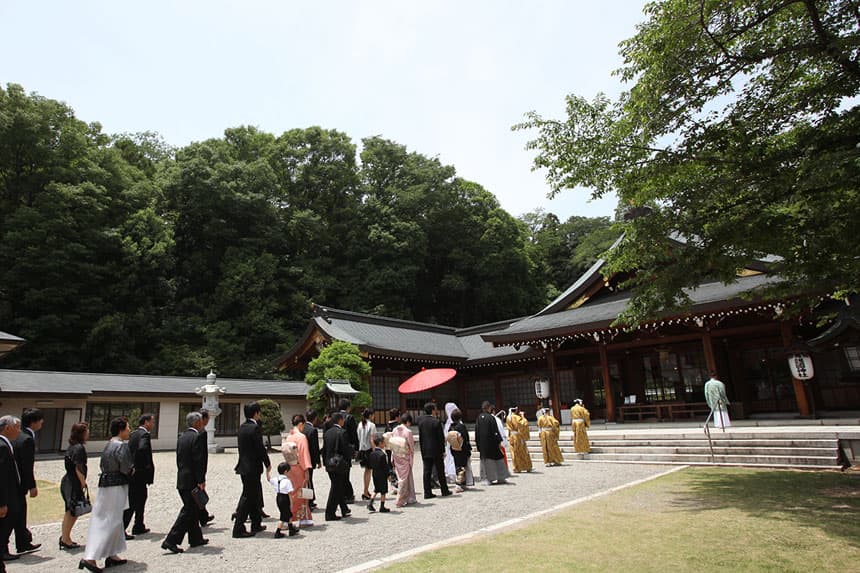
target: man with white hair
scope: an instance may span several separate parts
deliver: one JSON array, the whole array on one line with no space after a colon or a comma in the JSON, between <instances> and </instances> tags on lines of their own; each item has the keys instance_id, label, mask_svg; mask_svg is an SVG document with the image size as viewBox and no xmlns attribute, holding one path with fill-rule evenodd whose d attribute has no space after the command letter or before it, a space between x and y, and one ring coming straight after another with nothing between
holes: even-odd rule
<instances>
[{"instance_id":1,"label":"man with white hair","mask_svg":"<svg viewBox=\"0 0 860 573\"><path fill-rule=\"evenodd\" d=\"M16 560L20 556L10 554L8 550L10 535L14 527L20 511L20 498L22 497L21 476L14 454L13 442L17 439L20 433L20 419L10 415L0 417L0 572L5 572L5 561Z\"/></svg>"}]
</instances>

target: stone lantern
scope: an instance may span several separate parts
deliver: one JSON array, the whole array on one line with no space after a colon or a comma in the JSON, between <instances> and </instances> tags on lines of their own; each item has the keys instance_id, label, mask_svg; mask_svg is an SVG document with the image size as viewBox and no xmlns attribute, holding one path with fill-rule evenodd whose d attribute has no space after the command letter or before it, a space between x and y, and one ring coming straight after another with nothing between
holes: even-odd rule
<instances>
[{"instance_id":1,"label":"stone lantern","mask_svg":"<svg viewBox=\"0 0 860 573\"><path fill-rule=\"evenodd\" d=\"M215 442L215 419L222 411L219 406L219 396L226 392L225 388L218 386L215 382L217 377L211 369L206 378L207 382L204 386L195 389L195 394L202 396L202 407L209 413L209 420L206 427L208 450L209 453L220 453L224 451L223 446L218 446Z\"/></svg>"}]
</instances>

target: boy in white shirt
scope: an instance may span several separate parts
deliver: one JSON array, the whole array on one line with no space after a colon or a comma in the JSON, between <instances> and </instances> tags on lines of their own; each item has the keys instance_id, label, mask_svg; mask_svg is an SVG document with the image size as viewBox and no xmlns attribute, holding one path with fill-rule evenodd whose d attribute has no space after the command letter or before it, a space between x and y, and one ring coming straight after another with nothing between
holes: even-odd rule
<instances>
[{"instance_id":1,"label":"boy in white shirt","mask_svg":"<svg viewBox=\"0 0 860 573\"><path fill-rule=\"evenodd\" d=\"M287 476L291 466L286 462L281 462L278 466L278 475L271 477L270 482L274 488L277 495L276 502L280 513L278 526L274 534L274 538L283 538L282 529L287 526L289 536L297 535L299 531L297 527L291 522L291 504L289 495L294 489L290 480Z\"/></svg>"}]
</instances>

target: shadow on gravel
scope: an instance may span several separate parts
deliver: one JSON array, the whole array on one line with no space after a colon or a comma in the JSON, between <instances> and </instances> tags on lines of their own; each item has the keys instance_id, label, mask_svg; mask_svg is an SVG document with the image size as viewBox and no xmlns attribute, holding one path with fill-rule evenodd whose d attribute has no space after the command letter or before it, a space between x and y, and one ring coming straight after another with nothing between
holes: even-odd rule
<instances>
[{"instance_id":1,"label":"shadow on gravel","mask_svg":"<svg viewBox=\"0 0 860 573\"><path fill-rule=\"evenodd\" d=\"M139 562L130 560L121 567L124 572L129 571L144 571L148 570L148 565L144 562Z\"/></svg>"},{"instance_id":2,"label":"shadow on gravel","mask_svg":"<svg viewBox=\"0 0 860 573\"><path fill-rule=\"evenodd\" d=\"M355 525L369 521L369 518L365 517L360 517L350 516L350 517L341 521L342 524L349 525Z\"/></svg>"}]
</instances>

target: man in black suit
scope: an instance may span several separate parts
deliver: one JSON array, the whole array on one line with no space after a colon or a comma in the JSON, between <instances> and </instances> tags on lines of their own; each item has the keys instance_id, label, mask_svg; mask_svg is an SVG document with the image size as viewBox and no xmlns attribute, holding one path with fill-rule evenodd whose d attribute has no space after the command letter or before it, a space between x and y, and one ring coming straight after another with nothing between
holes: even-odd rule
<instances>
[{"instance_id":1,"label":"man in black suit","mask_svg":"<svg viewBox=\"0 0 860 573\"><path fill-rule=\"evenodd\" d=\"M204 447L208 450L208 433L206 429L210 419L209 413L205 408L201 408L199 411L202 417L202 424L203 428L199 434L197 439L204 443ZM205 527L214 519L214 515L209 514L207 507L204 507L199 509L199 521L201 527ZM203 468L205 474L208 469L208 457L207 459L207 466Z\"/></svg>"},{"instance_id":2,"label":"man in black suit","mask_svg":"<svg viewBox=\"0 0 860 573\"><path fill-rule=\"evenodd\" d=\"M262 518L261 512L262 504L262 487L260 479L264 466L266 471L266 480L270 480L270 460L263 441L262 428L260 423L261 409L258 403L254 401L244 405L244 413L247 419L240 427L237 440L239 457L235 472L241 476L243 488L236 511L236 515L232 533L233 538L239 538L250 537L266 528L261 524ZM251 528L250 532L245 529L244 522L250 518Z\"/></svg>"},{"instance_id":3,"label":"man in black suit","mask_svg":"<svg viewBox=\"0 0 860 573\"><path fill-rule=\"evenodd\" d=\"M314 410L308 409L306 413L306 422L303 427L303 432L307 438L309 446L310 460L311 466L308 471L308 487L314 491L313 477L314 469L319 469L321 466L321 461L319 439L318 430L315 425L317 414ZM315 490L313 497L309 504L311 508L316 508L315 497Z\"/></svg>"},{"instance_id":4,"label":"man in black suit","mask_svg":"<svg viewBox=\"0 0 860 573\"><path fill-rule=\"evenodd\" d=\"M419 438L423 464L423 475L424 499L430 499L436 497L432 492L432 474L435 466L443 496L451 495L445 476L444 466L445 438L442 424L438 418L436 404L429 401L424 407L425 414L418 418Z\"/></svg>"},{"instance_id":5,"label":"man in black suit","mask_svg":"<svg viewBox=\"0 0 860 573\"><path fill-rule=\"evenodd\" d=\"M352 450L353 453L358 452L359 446L357 431L357 422L354 417L349 411L352 402L348 399L344 398L339 401L339 410L342 415L344 420L343 427L345 437ZM350 478L349 473L352 463L350 458L349 468L347 470L345 485L345 492L347 503L354 503L355 500L353 487Z\"/></svg>"},{"instance_id":6,"label":"man in black suit","mask_svg":"<svg viewBox=\"0 0 860 573\"><path fill-rule=\"evenodd\" d=\"M175 522L161 547L174 553L180 553L184 550L178 547L187 532L190 547L206 545L209 539L203 538L199 523L199 509L192 493L195 489L205 492L206 486L206 469L208 462L208 452L203 441L197 439L203 427L201 413L191 411L186 417L187 429L180 436L177 443L176 457L177 463L177 489L183 505Z\"/></svg>"},{"instance_id":7,"label":"man in black suit","mask_svg":"<svg viewBox=\"0 0 860 573\"><path fill-rule=\"evenodd\" d=\"M350 464L353 451L345 435L344 427L344 418L342 412L334 412L331 417L332 425L325 433L323 439L323 452L325 467L331 481L330 489L325 511L325 521L339 520L342 518L336 515L336 511L340 506L342 517L348 517L351 513L347 506L346 493L346 483L348 479L348 468ZM336 455L340 455L340 462L336 465L333 459Z\"/></svg>"},{"instance_id":8,"label":"man in black suit","mask_svg":"<svg viewBox=\"0 0 860 573\"><path fill-rule=\"evenodd\" d=\"M26 409L23 414L21 420L21 432L13 444L15 457L21 477L21 484L20 509L17 520L14 526L17 554L29 553L38 550L42 544L32 544L32 535L27 526L27 493L33 499L39 494L34 474L34 470L36 447L36 432L41 430L45 417L39 409Z\"/></svg>"},{"instance_id":9,"label":"man in black suit","mask_svg":"<svg viewBox=\"0 0 860 573\"><path fill-rule=\"evenodd\" d=\"M8 415L0 417L0 561L1 571L6 571L3 562L18 559L18 555L11 555L8 550L10 536L18 518L23 490L21 484L21 475L15 458L13 445L20 432L20 420L13 416Z\"/></svg>"},{"instance_id":10,"label":"man in black suit","mask_svg":"<svg viewBox=\"0 0 860 573\"><path fill-rule=\"evenodd\" d=\"M131 433L128 444L131 453L134 459L134 471L129 480L129 508L124 512L123 520L126 529L134 516L134 524L132 530L133 535L145 534L151 531L145 526L144 517L145 505L148 498L148 486L154 483L154 466L151 442L151 432L155 426L155 416L150 413L144 413L139 417L137 429Z\"/></svg>"}]
</instances>

